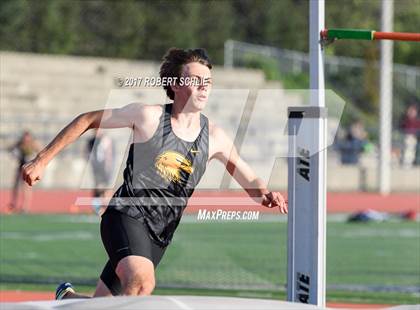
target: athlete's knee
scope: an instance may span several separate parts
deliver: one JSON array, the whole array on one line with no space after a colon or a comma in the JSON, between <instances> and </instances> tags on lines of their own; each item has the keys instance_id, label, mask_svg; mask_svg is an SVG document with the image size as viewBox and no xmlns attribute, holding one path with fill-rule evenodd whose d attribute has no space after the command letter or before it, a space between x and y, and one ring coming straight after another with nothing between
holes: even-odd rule
<instances>
[{"instance_id":1,"label":"athlete's knee","mask_svg":"<svg viewBox=\"0 0 420 310\"><path fill-rule=\"evenodd\" d=\"M138 295L144 286L146 287L145 291L149 292L153 291L155 281L153 263L148 259L143 257L139 257L131 256L132 257L127 257L121 260L117 266L116 273L121 281L123 295Z\"/></svg>"},{"instance_id":2,"label":"athlete's knee","mask_svg":"<svg viewBox=\"0 0 420 310\"><path fill-rule=\"evenodd\" d=\"M140 284L132 282L130 282L122 281L122 295L134 296L138 295L138 291L140 290Z\"/></svg>"},{"instance_id":3,"label":"athlete's knee","mask_svg":"<svg viewBox=\"0 0 420 310\"><path fill-rule=\"evenodd\" d=\"M138 295L139 290L141 289L142 283L142 277L136 273L132 273L134 274L124 275L121 279L122 291L124 295Z\"/></svg>"},{"instance_id":4,"label":"athlete's knee","mask_svg":"<svg viewBox=\"0 0 420 310\"><path fill-rule=\"evenodd\" d=\"M151 295L155 287L155 280L153 279L148 279L144 281L143 282L140 289L139 294L140 295Z\"/></svg>"},{"instance_id":5,"label":"athlete's knee","mask_svg":"<svg viewBox=\"0 0 420 310\"><path fill-rule=\"evenodd\" d=\"M122 289L124 295L150 295L154 289L155 283L154 275L147 274L143 272L138 272L134 271L121 279Z\"/></svg>"},{"instance_id":6,"label":"athlete's knee","mask_svg":"<svg viewBox=\"0 0 420 310\"><path fill-rule=\"evenodd\" d=\"M151 295L155 287L155 283L154 280L148 280L150 279L145 280L140 278L135 277L131 277L126 281L122 281L122 290L124 295Z\"/></svg>"}]
</instances>

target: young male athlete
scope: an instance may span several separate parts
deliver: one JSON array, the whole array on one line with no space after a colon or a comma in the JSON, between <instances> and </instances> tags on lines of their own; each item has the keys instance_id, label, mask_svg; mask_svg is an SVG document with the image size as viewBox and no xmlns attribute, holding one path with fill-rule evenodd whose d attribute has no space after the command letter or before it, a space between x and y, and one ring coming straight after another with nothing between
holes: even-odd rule
<instances>
[{"instance_id":1,"label":"young male athlete","mask_svg":"<svg viewBox=\"0 0 420 310\"><path fill-rule=\"evenodd\" d=\"M167 96L173 100L173 104L153 105L130 104L118 109L108 109L83 113L77 117L55 137L53 141L39 153L35 159L23 167L23 178L29 185L33 185L39 181L48 163L65 147L73 142L85 132L93 128L118 128L127 127L133 129L133 142L130 147L122 185L115 193L102 217L101 224L101 237L109 258L99 279L94 297L114 295L150 295L155 287L155 270L172 238L188 200L202 176L210 159L217 159L223 163L231 174L253 199L268 207L278 207L282 213L287 213L287 204L279 192L269 192L264 183L240 157L231 140L222 129L209 120L201 112L205 107L212 87L211 72L212 65L204 49L185 50L172 48L165 54L160 70L160 77L177 78L175 83L164 86ZM70 283L64 283L57 288L56 299L87 297L75 293Z\"/></svg>"}]
</instances>

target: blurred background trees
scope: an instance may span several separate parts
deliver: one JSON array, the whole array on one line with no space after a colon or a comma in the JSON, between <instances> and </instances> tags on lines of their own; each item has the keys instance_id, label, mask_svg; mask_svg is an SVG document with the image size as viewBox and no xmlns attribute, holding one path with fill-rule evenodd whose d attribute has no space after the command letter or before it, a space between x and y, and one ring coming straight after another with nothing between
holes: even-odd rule
<instances>
[{"instance_id":1,"label":"blurred background trees","mask_svg":"<svg viewBox=\"0 0 420 310\"><path fill-rule=\"evenodd\" d=\"M169 0L141 1L124 0L116 1L94 0L90 1L72 0L2 0L0 4L0 50L43 53L109 57L159 61L167 49L173 46L185 48L200 47L206 48L215 64L222 65L224 56L224 42L229 39L306 52L308 51L308 0L265 0L199 1L191 0L173 1ZM341 73L331 78L327 85L345 98L353 118L376 124L378 112L378 70L375 64L379 58L379 43L364 41L339 41L325 49L327 54L362 58L367 61L362 74L356 74L357 78ZM351 28L380 29L381 0L326 0L326 26L330 28ZM415 32L420 30L420 0L395 0L394 31ZM268 79L280 79L286 88L306 88L309 80L306 74L283 76L273 61L260 60L243 64L264 70ZM420 67L420 49L418 43L406 42L394 42L394 62ZM406 105L420 98L420 90L415 93L404 93L398 87L396 91L403 102L395 107L396 119L403 113Z\"/></svg>"},{"instance_id":2,"label":"blurred background trees","mask_svg":"<svg viewBox=\"0 0 420 310\"><path fill-rule=\"evenodd\" d=\"M223 64L223 43L228 39L275 46L281 48L303 51L308 50L308 0L264 0L196 1L191 0L175 1L130 1L126 0L114 1L96 0L90 1L66 0L2 0L0 4L0 49L40 53L51 53L159 60L164 52L169 46L192 47L201 46L207 48L215 63ZM380 29L380 0L342 0L340 1L326 1L326 26L331 27ZM395 31L417 32L420 28L420 5L418 0L395 0ZM328 49L328 53L356 57L378 57L378 49L373 47L371 43L358 41L352 44L345 42L338 42ZM420 65L420 50L417 45L403 42L395 42L395 62L413 65Z\"/></svg>"}]
</instances>

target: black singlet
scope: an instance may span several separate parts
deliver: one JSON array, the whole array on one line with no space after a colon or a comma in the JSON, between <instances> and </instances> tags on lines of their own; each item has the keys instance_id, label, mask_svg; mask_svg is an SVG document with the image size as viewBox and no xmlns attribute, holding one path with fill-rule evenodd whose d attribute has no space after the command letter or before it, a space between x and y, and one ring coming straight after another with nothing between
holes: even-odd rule
<instances>
[{"instance_id":1,"label":"black singlet","mask_svg":"<svg viewBox=\"0 0 420 310\"><path fill-rule=\"evenodd\" d=\"M194 190L205 171L208 158L208 145L209 137L208 118L200 113L200 132L195 141L191 142L183 140L176 136L172 129L171 122L171 116L172 104L165 104L163 108L158 127L152 138L145 142L131 144L124 173L124 182L114 194L108 207L128 215L145 223L147 227L152 240L161 246L166 246L170 243L187 203L189 197L193 194Z\"/></svg>"}]
</instances>

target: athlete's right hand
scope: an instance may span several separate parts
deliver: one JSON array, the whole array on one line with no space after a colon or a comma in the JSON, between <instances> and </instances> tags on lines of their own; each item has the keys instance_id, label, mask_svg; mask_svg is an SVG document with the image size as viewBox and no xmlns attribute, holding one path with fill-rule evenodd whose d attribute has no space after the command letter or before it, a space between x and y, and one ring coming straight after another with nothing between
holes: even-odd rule
<instances>
[{"instance_id":1,"label":"athlete's right hand","mask_svg":"<svg viewBox=\"0 0 420 310\"><path fill-rule=\"evenodd\" d=\"M32 186L34 185L41 180L45 166L39 159L38 157L37 157L22 166L22 177L25 182L29 185Z\"/></svg>"}]
</instances>

